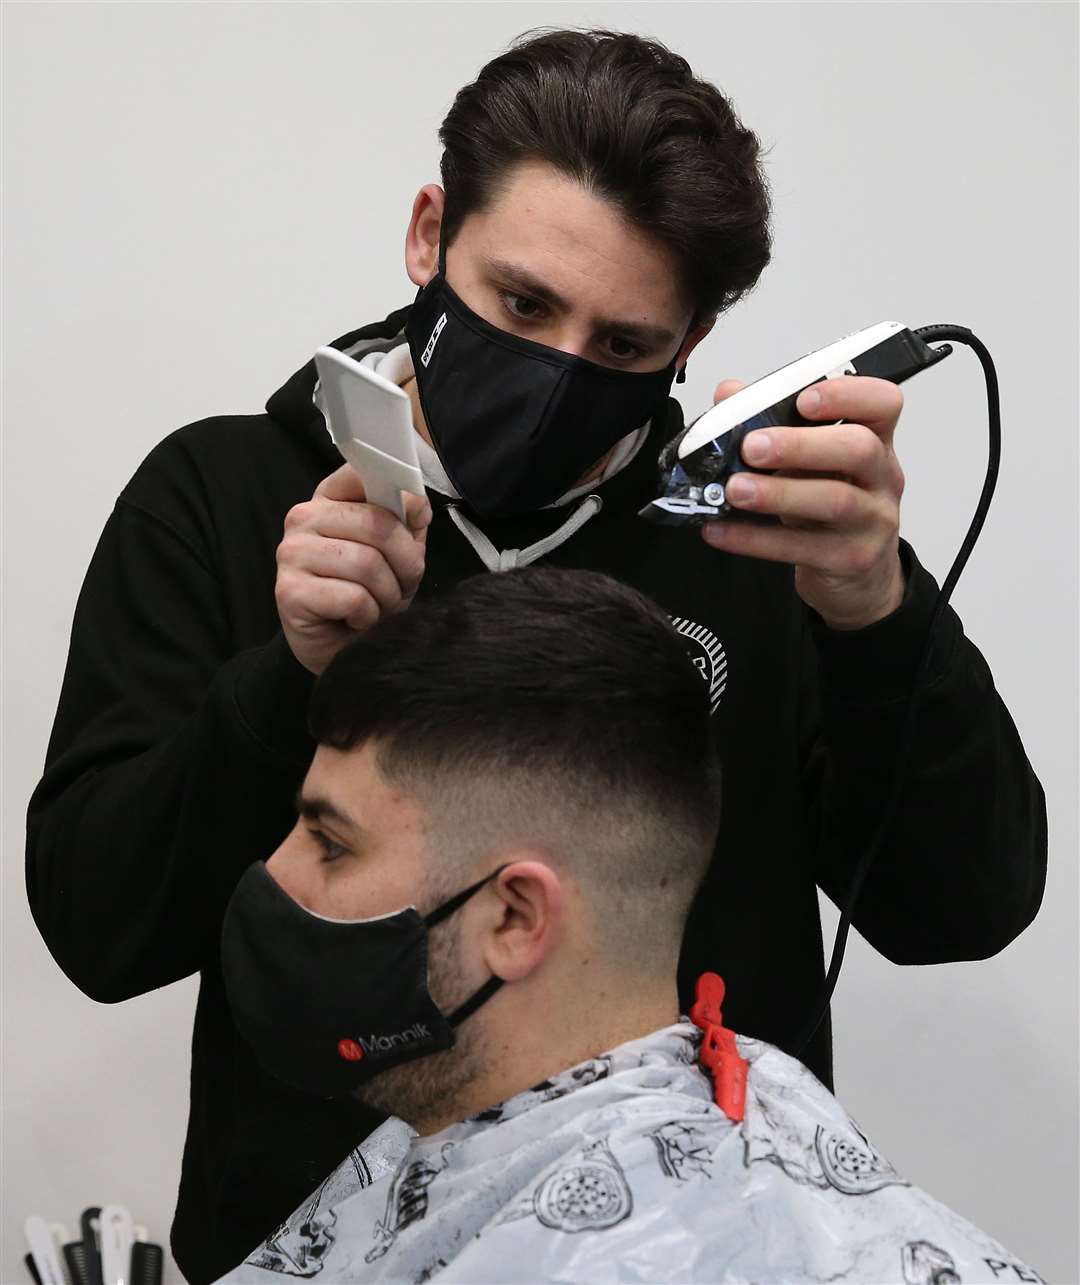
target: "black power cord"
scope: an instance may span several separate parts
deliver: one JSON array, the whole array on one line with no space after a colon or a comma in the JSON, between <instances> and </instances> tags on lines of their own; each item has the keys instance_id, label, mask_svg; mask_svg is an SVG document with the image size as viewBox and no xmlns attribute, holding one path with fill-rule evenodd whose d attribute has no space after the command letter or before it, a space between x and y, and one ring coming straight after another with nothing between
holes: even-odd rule
<instances>
[{"instance_id":1,"label":"black power cord","mask_svg":"<svg viewBox=\"0 0 1080 1285\"><path fill-rule=\"evenodd\" d=\"M867 875L894 820L901 797L906 769L913 743L919 703L925 685L937 630L947 604L983 527L997 481L1000 461L1001 437L999 390L996 371L987 348L968 328L941 323L916 329L911 332L925 342L952 341L970 347L976 354L982 366L986 383L989 423L989 448L985 480L972 520L956 557L939 591L931 616L923 649L904 715L889 793L881 818L855 869L841 913L821 1004L794 1048L797 1055L801 1056L826 1015L839 977L854 909Z\"/></svg>"}]
</instances>

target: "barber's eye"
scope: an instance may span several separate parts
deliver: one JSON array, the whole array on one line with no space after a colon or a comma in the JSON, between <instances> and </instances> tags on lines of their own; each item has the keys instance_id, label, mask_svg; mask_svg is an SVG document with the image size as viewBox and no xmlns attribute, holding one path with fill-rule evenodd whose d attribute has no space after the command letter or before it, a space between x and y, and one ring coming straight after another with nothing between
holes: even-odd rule
<instances>
[{"instance_id":1,"label":"barber's eye","mask_svg":"<svg viewBox=\"0 0 1080 1285\"><path fill-rule=\"evenodd\" d=\"M641 349L627 341L618 337L612 337L610 341L612 356L621 359L635 359L643 355Z\"/></svg>"},{"instance_id":2,"label":"barber's eye","mask_svg":"<svg viewBox=\"0 0 1080 1285\"><path fill-rule=\"evenodd\" d=\"M506 291L500 291L499 296L504 306L512 317L518 320L531 320L536 319L541 315L543 305L537 301L526 296Z\"/></svg>"}]
</instances>

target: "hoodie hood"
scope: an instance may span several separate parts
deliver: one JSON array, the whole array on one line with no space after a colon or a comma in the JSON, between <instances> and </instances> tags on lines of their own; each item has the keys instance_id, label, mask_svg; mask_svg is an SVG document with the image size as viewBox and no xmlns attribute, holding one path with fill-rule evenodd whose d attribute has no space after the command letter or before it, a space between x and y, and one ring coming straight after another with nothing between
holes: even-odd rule
<instances>
[{"instance_id":1,"label":"hoodie hood","mask_svg":"<svg viewBox=\"0 0 1080 1285\"><path fill-rule=\"evenodd\" d=\"M336 468L344 462L327 433L323 416L312 400L318 377L313 356L270 396L266 404L266 411L273 419L303 437L310 437L318 450ZM384 320L354 330L332 341L328 346L344 351L366 340L370 342L365 351L388 351L404 340L404 326L411 307L407 306L393 312Z\"/></svg>"}]
</instances>

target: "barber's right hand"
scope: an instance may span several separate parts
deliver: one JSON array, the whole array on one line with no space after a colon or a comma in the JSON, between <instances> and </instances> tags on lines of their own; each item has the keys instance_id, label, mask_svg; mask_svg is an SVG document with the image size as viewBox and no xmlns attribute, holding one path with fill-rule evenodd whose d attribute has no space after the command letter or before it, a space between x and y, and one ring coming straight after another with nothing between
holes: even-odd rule
<instances>
[{"instance_id":1,"label":"barber's right hand","mask_svg":"<svg viewBox=\"0 0 1080 1285\"><path fill-rule=\"evenodd\" d=\"M359 634L370 628L383 614L403 611L410 605L424 574L427 529L433 515L428 499L406 494L406 524L385 508L366 502L363 484L353 468L347 463L320 482L311 500L294 506L284 518L284 537L277 549L276 603L283 631L296 658L312 673L320 675L340 649Z\"/></svg>"}]
</instances>

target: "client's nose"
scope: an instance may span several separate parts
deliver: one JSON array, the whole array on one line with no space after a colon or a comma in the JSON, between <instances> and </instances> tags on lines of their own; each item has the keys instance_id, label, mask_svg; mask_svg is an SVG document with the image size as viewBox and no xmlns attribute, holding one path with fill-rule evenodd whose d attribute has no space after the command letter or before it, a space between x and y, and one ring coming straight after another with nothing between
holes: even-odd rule
<instances>
[{"instance_id":1,"label":"client's nose","mask_svg":"<svg viewBox=\"0 0 1080 1285\"><path fill-rule=\"evenodd\" d=\"M308 910L315 910L312 900L313 891L305 874L305 863L296 851L290 852L291 837L285 840L266 862L266 870L285 893Z\"/></svg>"}]
</instances>

